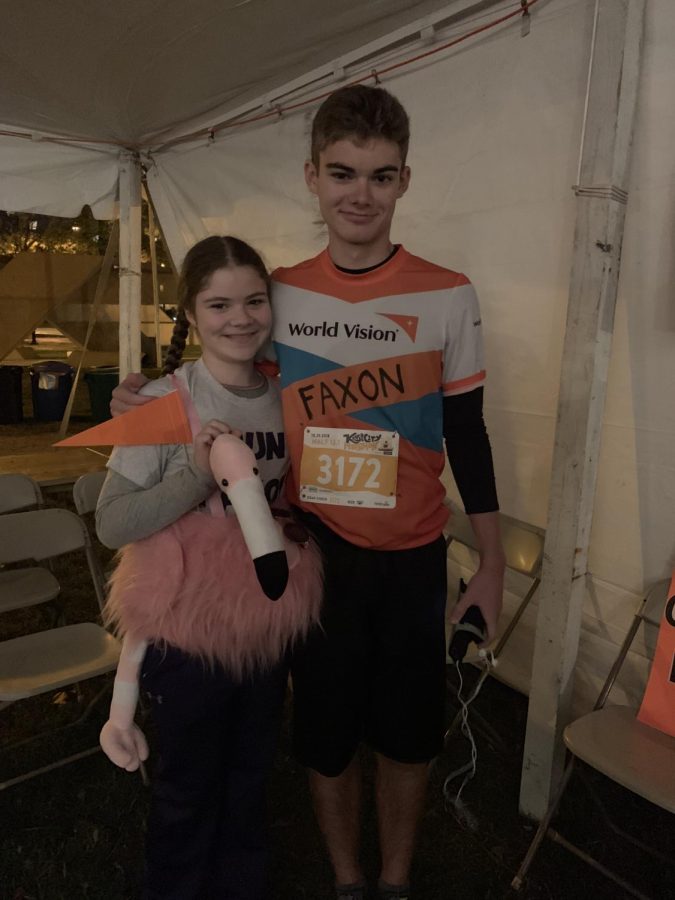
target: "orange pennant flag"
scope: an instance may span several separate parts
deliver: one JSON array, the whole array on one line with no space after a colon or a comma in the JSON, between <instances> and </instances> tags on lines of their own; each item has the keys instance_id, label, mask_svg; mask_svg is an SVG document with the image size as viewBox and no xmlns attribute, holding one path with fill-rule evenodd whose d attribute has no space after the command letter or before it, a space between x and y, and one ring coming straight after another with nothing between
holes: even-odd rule
<instances>
[{"instance_id":1,"label":"orange pennant flag","mask_svg":"<svg viewBox=\"0 0 675 900\"><path fill-rule=\"evenodd\" d=\"M675 571L668 590L668 597L659 631L655 654L647 686L638 716L638 720L669 735L675 736Z\"/></svg>"},{"instance_id":2,"label":"orange pennant flag","mask_svg":"<svg viewBox=\"0 0 675 900\"><path fill-rule=\"evenodd\" d=\"M55 443L56 447L110 445L123 446L157 444L192 444L192 434L186 413L178 391L174 391L166 395L77 434Z\"/></svg>"}]
</instances>

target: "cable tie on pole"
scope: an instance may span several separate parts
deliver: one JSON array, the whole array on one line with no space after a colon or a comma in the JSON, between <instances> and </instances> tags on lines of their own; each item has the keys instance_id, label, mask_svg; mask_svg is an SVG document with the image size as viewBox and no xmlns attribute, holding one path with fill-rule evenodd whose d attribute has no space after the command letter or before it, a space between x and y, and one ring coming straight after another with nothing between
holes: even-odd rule
<instances>
[{"instance_id":1,"label":"cable tie on pole","mask_svg":"<svg viewBox=\"0 0 675 900\"><path fill-rule=\"evenodd\" d=\"M597 198L611 200L625 205L627 202L628 192L614 185L573 185L572 188L576 196Z\"/></svg>"},{"instance_id":2,"label":"cable tie on pole","mask_svg":"<svg viewBox=\"0 0 675 900\"><path fill-rule=\"evenodd\" d=\"M377 86L381 84L381 81L378 74L376 68L372 68L370 73L373 78L375 85Z\"/></svg>"}]
</instances>

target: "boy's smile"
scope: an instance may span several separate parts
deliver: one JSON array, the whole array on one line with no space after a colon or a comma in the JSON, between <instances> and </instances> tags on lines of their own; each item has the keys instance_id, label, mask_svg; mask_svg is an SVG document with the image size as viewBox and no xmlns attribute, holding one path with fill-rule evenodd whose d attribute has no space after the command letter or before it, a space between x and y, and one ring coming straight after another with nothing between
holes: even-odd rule
<instances>
[{"instance_id":1,"label":"boy's smile","mask_svg":"<svg viewBox=\"0 0 675 900\"><path fill-rule=\"evenodd\" d=\"M317 196L321 213L329 232L329 252L334 263L348 268L359 268L377 264L385 259L391 250L390 228L397 200L406 192L411 172L407 166L402 166L400 148L393 142L377 137L359 145L348 139L336 141L320 152L318 169L310 160L305 164L305 177L310 191Z\"/></svg>"}]
</instances>

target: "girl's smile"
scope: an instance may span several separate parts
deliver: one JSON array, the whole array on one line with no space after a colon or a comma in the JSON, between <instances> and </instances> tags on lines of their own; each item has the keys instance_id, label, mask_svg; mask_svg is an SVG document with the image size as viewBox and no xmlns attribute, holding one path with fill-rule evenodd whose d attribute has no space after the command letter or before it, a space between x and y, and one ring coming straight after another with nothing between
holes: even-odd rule
<instances>
[{"instance_id":1,"label":"girl's smile","mask_svg":"<svg viewBox=\"0 0 675 900\"><path fill-rule=\"evenodd\" d=\"M247 386L255 376L253 365L256 354L269 338L272 321L271 309L266 284L257 272L249 266L236 266L218 269L214 272L205 286L195 297L193 313L186 311L189 322L195 327L199 335L204 363L218 381L224 384Z\"/></svg>"}]
</instances>

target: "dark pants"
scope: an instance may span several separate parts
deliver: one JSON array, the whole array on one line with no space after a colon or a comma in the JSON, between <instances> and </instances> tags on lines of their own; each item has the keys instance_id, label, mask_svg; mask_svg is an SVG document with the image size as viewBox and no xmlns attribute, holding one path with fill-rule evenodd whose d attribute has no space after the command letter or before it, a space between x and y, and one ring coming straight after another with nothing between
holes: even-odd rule
<instances>
[{"instance_id":1,"label":"dark pants","mask_svg":"<svg viewBox=\"0 0 675 900\"><path fill-rule=\"evenodd\" d=\"M380 754L404 764L427 763L441 751L444 732L445 666L446 545L443 537L417 548L386 551L359 547L345 541L313 517L303 514L303 519L315 535L324 556L324 596L320 625L313 628L306 641L295 650L292 657L294 754L303 765L331 778L345 771L362 739Z\"/></svg>"},{"instance_id":2,"label":"dark pants","mask_svg":"<svg viewBox=\"0 0 675 900\"><path fill-rule=\"evenodd\" d=\"M140 679L150 703L158 737L159 760L156 767L146 843L145 900L262 900L269 896L266 888L267 848L265 801L266 778L273 763L287 677L285 664L238 683L219 667L213 669L172 647L164 651L151 646L147 651Z\"/></svg>"}]
</instances>

